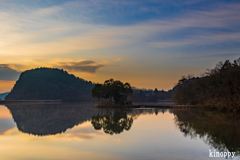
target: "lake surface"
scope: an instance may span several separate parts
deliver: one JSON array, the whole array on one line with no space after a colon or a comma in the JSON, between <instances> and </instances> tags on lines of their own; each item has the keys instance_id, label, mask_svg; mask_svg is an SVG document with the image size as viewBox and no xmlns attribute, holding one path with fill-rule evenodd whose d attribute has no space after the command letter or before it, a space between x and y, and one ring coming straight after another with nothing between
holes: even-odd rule
<instances>
[{"instance_id":1,"label":"lake surface","mask_svg":"<svg viewBox=\"0 0 240 160\"><path fill-rule=\"evenodd\" d=\"M240 159L240 116L237 114L203 110L198 109L186 110L158 109L154 108L150 109L129 109L125 110L115 109L94 109L94 103L64 103L66 104L46 105L14 105L0 106L0 159L7 160L56 160L66 160L64 159L77 160L82 159L86 160L90 159L119 160L129 159L134 160L193 160L216 159L225 159L223 158L209 158L209 150L222 152L227 151L235 152L235 157L231 159Z\"/></svg>"}]
</instances>

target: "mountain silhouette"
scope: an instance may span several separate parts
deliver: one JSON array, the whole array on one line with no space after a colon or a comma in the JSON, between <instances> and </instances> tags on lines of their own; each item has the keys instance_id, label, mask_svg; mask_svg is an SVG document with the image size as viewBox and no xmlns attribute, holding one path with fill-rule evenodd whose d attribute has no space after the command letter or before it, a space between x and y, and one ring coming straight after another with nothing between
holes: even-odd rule
<instances>
[{"instance_id":1,"label":"mountain silhouette","mask_svg":"<svg viewBox=\"0 0 240 160\"><path fill-rule=\"evenodd\" d=\"M58 69L46 68L38 68L36 69L28 70L22 73L21 74L18 80L14 86L11 92L6 96L5 100L48 100L59 99L65 102L88 101L94 101L91 95L91 91L93 87L92 82L89 82L70 74L63 70Z\"/></svg>"}]
</instances>

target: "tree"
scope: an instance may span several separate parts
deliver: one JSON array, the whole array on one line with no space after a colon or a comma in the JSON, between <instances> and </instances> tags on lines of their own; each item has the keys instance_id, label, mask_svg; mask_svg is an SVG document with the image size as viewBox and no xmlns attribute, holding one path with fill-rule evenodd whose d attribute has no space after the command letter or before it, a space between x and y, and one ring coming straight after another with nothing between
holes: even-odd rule
<instances>
[{"instance_id":1,"label":"tree","mask_svg":"<svg viewBox=\"0 0 240 160\"><path fill-rule=\"evenodd\" d=\"M155 87L154 94L155 95L157 96L158 94L158 89L156 88Z\"/></svg>"},{"instance_id":2,"label":"tree","mask_svg":"<svg viewBox=\"0 0 240 160\"><path fill-rule=\"evenodd\" d=\"M95 84L94 88L92 90L92 97L94 98L98 98L98 102L99 102L99 99L102 98L103 98L103 88L102 84L97 84L99 83Z\"/></svg>"},{"instance_id":3,"label":"tree","mask_svg":"<svg viewBox=\"0 0 240 160\"><path fill-rule=\"evenodd\" d=\"M127 97L133 93L133 91L130 84L128 83L123 84L121 81L117 80L109 79L110 80L106 80L103 85L99 84L96 84L93 89L92 91L92 95L95 99L95 97L101 98L108 99L108 103L111 104L112 104L114 100L115 105L116 104L124 104L128 103L127 101Z\"/></svg>"}]
</instances>

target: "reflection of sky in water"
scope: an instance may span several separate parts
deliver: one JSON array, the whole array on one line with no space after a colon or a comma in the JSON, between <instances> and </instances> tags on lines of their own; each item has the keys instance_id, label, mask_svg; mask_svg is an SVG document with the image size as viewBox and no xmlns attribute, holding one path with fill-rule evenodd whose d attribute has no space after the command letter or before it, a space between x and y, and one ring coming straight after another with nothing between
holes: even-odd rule
<instances>
[{"instance_id":1,"label":"reflection of sky in water","mask_svg":"<svg viewBox=\"0 0 240 160\"><path fill-rule=\"evenodd\" d=\"M0 105L0 135L4 134L6 131L16 126L16 125L13 120L12 117L12 116L9 110L4 106Z\"/></svg>"},{"instance_id":2,"label":"reflection of sky in water","mask_svg":"<svg viewBox=\"0 0 240 160\"><path fill-rule=\"evenodd\" d=\"M168 112L163 113L159 112L157 115L153 114L142 114L135 119L129 131L125 131L120 134L116 134L112 135L106 134L101 130L95 130L89 120L76 126L71 129L67 129L65 133L53 135L41 136L37 136L25 133L19 132L12 119L8 118L0 118L0 125L1 131L0 140L0 151L1 149L0 157L5 160L26 159L116 159L162 159L166 160L175 159L190 160L205 159L209 159L208 154L210 147L197 137L196 139L191 139L188 137L184 137L174 123L174 115ZM10 113L6 107L0 106L0 110L5 111L5 115ZM11 116L10 115L6 115L5 117Z\"/></svg>"},{"instance_id":3,"label":"reflection of sky in water","mask_svg":"<svg viewBox=\"0 0 240 160\"><path fill-rule=\"evenodd\" d=\"M4 119L0 119L0 134L3 134L5 131L10 129L14 127L15 125L15 124L12 119L6 119L8 118Z\"/></svg>"}]
</instances>

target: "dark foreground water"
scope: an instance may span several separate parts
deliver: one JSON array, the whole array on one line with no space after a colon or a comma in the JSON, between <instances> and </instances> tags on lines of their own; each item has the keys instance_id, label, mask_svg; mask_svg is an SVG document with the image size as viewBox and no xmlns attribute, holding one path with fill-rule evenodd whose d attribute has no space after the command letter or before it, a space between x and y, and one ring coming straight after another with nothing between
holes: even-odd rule
<instances>
[{"instance_id":1,"label":"dark foreground water","mask_svg":"<svg viewBox=\"0 0 240 160\"><path fill-rule=\"evenodd\" d=\"M112 109L95 109L93 103L68 104L59 105L16 105L0 106L0 159L5 160L45 160L60 160L99 159L120 160L124 159L143 160L149 159L152 160L187 160L224 159L224 157L220 158L209 158L209 150L217 152L235 152L235 157L230 159L240 159L240 116L237 114L203 110L140 109L130 109L126 110Z\"/></svg>"}]
</instances>

